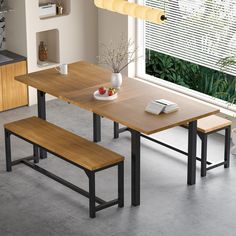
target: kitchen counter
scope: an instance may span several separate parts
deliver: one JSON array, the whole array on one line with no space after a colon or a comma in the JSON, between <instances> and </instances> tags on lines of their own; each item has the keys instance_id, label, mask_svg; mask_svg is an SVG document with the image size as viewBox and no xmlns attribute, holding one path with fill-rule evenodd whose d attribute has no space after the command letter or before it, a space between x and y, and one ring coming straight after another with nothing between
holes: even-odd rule
<instances>
[{"instance_id":1,"label":"kitchen counter","mask_svg":"<svg viewBox=\"0 0 236 236\"><path fill-rule=\"evenodd\" d=\"M7 50L2 50L4 51L0 51L0 66L9 64L18 62L23 61L27 60L26 59L26 57L16 54Z\"/></svg>"}]
</instances>

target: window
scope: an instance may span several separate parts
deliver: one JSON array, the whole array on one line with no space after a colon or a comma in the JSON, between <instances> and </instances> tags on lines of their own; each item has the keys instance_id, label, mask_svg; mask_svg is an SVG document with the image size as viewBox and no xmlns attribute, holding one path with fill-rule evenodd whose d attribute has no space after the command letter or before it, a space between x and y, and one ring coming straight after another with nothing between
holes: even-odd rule
<instances>
[{"instance_id":1,"label":"window","mask_svg":"<svg viewBox=\"0 0 236 236\"><path fill-rule=\"evenodd\" d=\"M168 20L164 24L160 25L153 24L148 22L144 23L139 22L138 28L139 42L143 40L145 58L141 59L138 68L143 68L138 70L138 75L151 75L162 79L197 91L211 96L211 97L206 96L204 97L213 100L212 96L236 104L236 95L235 91L236 85L236 80L234 77L236 74L236 69L235 65L227 69L227 74L222 73L220 70L219 60L228 56L236 55L236 0L143 0L139 2L150 6L165 9ZM186 93L194 93L185 88ZM178 85L176 88L182 89ZM218 101L226 105L225 102Z\"/></svg>"}]
</instances>

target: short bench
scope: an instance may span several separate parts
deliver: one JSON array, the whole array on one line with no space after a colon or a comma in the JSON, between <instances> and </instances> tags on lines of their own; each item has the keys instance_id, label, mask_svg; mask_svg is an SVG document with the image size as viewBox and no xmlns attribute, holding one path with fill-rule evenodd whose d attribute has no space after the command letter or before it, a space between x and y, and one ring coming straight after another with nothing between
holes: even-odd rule
<instances>
[{"instance_id":1,"label":"short bench","mask_svg":"<svg viewBox=\"0 0 236 236\"><path fill-rule=\"evenodd\" d=\"M207 171L220 166L224 165L225 168L228 168L230 164L230 151L231 131L231 126L232 122L224 118L215 115L211 115L211 116L206 117L199 120L198 121L197 127L198 135L200 138L202 143L201 148L201 176L205 178ZM207 151L208 135L209 135L217 132L221 130L225 130L225 144L224 157L224 161L220 163L212 165L211 164L208 168L207 165Z\"/></svg>"},{"instance_id":2,"label":"short bench","mask_svg":"<svg viewBox=\"0 0 236 236\"><path fill-rule=\"evenodd\" d=\"M96 216L96 212L111 206L118 204L119 207L123 207L124 203L124 157L121 156L96 144L74 134L39 118L35 117L25 119L4 125L5 131L6 161L6 168L8 172L12 171L12 166L22 163L51 178L88 198L89 198L89 207L90 217L93 218ZM39 157L38 153L39 147L54 155L84 170L89 179L89 190L88 192L57 176L50 172L36 165L39 161ZM118 198L107 202L102 199L95 196L95 173L114 166L118 166ZM34 155L14 161L11 160L11 145L10 136L14 135L32 144L33 144Z\"/></svg>"}]
</instances>

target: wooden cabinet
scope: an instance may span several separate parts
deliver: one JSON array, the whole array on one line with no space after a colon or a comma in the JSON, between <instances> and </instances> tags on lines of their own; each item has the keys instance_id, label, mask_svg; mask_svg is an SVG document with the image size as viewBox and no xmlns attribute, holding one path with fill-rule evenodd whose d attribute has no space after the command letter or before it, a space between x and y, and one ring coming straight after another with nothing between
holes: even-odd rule
<instances>
[{"instance_id":1,"label":"wooden cabinet","mask_svg":"<svg viewBox=\"0 0 236 236\"><path fill-rule=\"evenodd\" d=\"M28 105L28 89L26 85L15 80L15 76L23 75L26 74L26 61L20 61L22 62L18 62L1 66L0 67L0 92L1 90L0 99L0 111L3 111L11 109L22 106Z\"/></svg>"}]
</instances>

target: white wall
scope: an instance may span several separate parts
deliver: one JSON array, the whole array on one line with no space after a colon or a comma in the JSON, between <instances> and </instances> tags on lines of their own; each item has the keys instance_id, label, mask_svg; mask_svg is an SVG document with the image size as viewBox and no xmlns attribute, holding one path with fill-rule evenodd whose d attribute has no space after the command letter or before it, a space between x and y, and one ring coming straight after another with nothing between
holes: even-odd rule
<instances>
[{"instance_id":1,"label":"white wall","mask_svg":"<svg viewBox=\"0 0 236 236\"><path fill-rule=\"evenodd\" d=\"M95 62L98 50L97 47L98 32L97 17L97 10L93 3L93 0L71 0L71 11L68 16L58 17L45 20L40 20L38 14L38 0L26 0L26 20L27 42L28 73L40 70L37 64L37 55L38 45L36 45L36 32L38 32L57 28L59 31L60 59L60 63L70 63L81 60L85 60ZM30 104L34 104L36 101L36 92L30 87Z\"/></svg>"},{"instance_id":2,"label":"white wall","mask_svg":"<svg viewBox=\"0 0 236 236\"><path fill-rule=\"evenodd\" d=\"M11 51L19 54L25 56L27 56L26 32L25 5L25 0L8 0L8 6L13 9L15 10L6 14L6 40L7 38L6 45L7 49L11 50Z\"/></svg>"},{"instance_id":3,"label":"white wall","mask_svg":"<svg viewBox=\"0 0 236 236\"><path fill-rule=\"evenodd\" d=\"M7 49L14 52L27 56L28 68L29 73L44 69L46 68L39 68L37 64L37 56L38 46L36 42L36 33L42 31L57 29L59 30L60 59L60 63L70 63L81 60L84 60L92 62L96 62L96 58L98 54L98 13L97 9L94 5L93 0L71 0L71 13L67 16L57 17L45 20L40 20L38 13L38 0L9 0L9 6L16 10L12 13L8 13L7 22ZM29 88L29 104L31 105L36 103L36 92L33 88Z\"/></svg>"},{"instance_id":4,"label":"white wall","mask_svg":"<svg viewBox=\"0 0 236 236\"><path fill-rule=\"evenodd\" d=\"M96 8L93 0L71 0L71 14L67 16L53 18L45 20L40 20L38 16L38 0L9 0L9 6L16 10L15 11L7 14L7 49L14 52L27 56L29 73L40 70L37 64L37 54L38 46L36 42L36 32L58 28L60 36L60 63L70 63L80 60L84 60L92 62L97 62L97 55L99 55L99 43L107 43L112 40L114 41L119 40L122 34L128 39L130 36L128 32L128 23L131 20L126 16ZM36 103L36 91L30 87L29 92L29 101L31 105ZM123 73L127 74L127 70Z\"/></svg>"},{"instance_id":5,"label":"white wall","mask_svg":"<svg viewBox=\"0 0 236 236\"><path fill-rule=\"evenodd\" d=\"M107 10L99 9L98 12L98 52L100 53L101 48L99 45L102 44L107 44L111 41L116 42L114 43L119 42L120 39L122 34L128 39L128 17L123 15L108 11ZM123 74L127 74L127 70L123 72L125 73Z\"/></svg>"},{"instance_id":6,"label":"white wall","mask_svg":"<svg viewBox=\"0 0 236 236\"><path fill-rule=\"evenodd\" d=\"M71 0L71 12L68 16L58 17L53 18L45 20L40 20L38 14L38 0L26 0L26 18L27 40L27 55L29 63L29 72L31 72L39 70L37 63L37 55L38 45L36 45L36 32L38 32L53 29L58 29L60 37L59 41L60 45L60 63L69 63L77 61L83 59L83 60L94 61L96 60L97 48L97 10L94 5L92 0Z\"/></svg>"}]
</instances>

